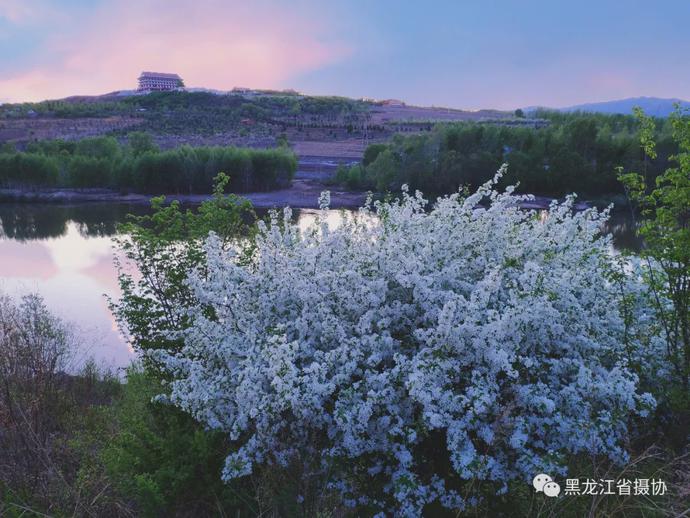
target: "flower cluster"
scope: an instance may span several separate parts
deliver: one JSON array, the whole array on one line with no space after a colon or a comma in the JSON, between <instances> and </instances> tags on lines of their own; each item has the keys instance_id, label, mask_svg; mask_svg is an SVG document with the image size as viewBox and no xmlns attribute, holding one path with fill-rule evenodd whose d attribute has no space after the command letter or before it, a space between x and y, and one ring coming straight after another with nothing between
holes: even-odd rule
<instances>
[{"instance_id":1,"label":"flower cluster","mask_svg":"<svg viewBox=\"0 0 690 518\"><path fill-rule=\"evenodd\" d=\"M468 482L482 482L504 492L510 480L530 480L535 473L563 473L566 456L585 452L624 462L628 417L653 405L653 398L638 391L638 380L628 364L635 334L627 332L609 239L599 234L606 215L593 210L573 214L572 199L551 206L547 217L518 208L523 197L493 189L498 176L467 198L457 194L438 199L431 210L421 195L404 192L400 201L370 204L332 229L323 215L306 231L293 224L289 208L261 226L252 259L224 249L212 234L207 241L208 264L202 273L191 273L189 282L200 304L192 312L194 325L184 333L184 347L178 353L155 353L172 376L170 400L211 428L226 431L238 448L228 456L223 475L227 479L245 476L261 466L302 464L301 472L321 479L349 505L414 517L429 503L459 510L475 502L463 490Z\"/></svg>"}]
</instances>

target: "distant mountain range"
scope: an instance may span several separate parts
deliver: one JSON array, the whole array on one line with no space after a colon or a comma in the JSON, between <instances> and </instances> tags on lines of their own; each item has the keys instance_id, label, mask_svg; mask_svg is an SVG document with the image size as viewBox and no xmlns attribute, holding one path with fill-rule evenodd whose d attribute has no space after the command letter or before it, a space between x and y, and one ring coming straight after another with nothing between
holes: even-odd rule
<instances>
[{"instance_id":1,"label":"distant mountain range","mask_svg":"<svg viewBox=\"0 0 690 518\"><path fill-rule=\"evenodd\" d=\"M565 112L570 112L577 111L614 114L631 114L634 106L640 106L648 115L660 117L666 117L675 110L675 103L679 103L684 108L690 108L690 102L679 99L667 99L651 97L637 97L603 102L587 103L561 108L544 108ZM523 108L524 111L533 111L542 107L533 107Z\"/></svg>"}]
</instances>

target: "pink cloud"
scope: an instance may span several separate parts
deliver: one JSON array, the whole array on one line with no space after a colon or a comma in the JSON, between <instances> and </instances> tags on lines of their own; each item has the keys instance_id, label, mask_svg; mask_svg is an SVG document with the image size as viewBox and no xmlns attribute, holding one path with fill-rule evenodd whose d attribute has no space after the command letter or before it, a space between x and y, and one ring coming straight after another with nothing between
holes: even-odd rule
<instances>
[{"instance_id":1,"label":"pink cloud","mask_svg":"<svg viewBox=\"0 0 690 518\"><path fill-rule=\"evenodd\" d=\"M625 73L618 71L605 71L596 71L588 80L589 85L596 91L616 92L616 93L635 89L631 79L632 71L626 71Z\"/></svg>"},{"instance_id":2,"label":"pink cloud","mask_svg":"<svg viewBox=\"0 0 690 518\"><path fill-rule=\"evenodd\" d=\"M0 0L0 18L3 18L15 24L23 22L34 17L37 11L36 5L29 5L29 2L25 0Z\"/></svg>"},{"instance_id":3,"label":"pink cloud","mask_svg":"<svg viewBox=\"0 0 690 518\"><path fill-rule=\"evenodd\" d=\"M122 0L104 7L79 23L79 29L49 38L44 54L54 57L49 65L26 69L0 80L0 91L5 98L16 100L38 100L78 94L99 94L114 90L135 88L138 74L143 70L180 73L187 85L226 89L241 85L253 87L286 87L290 78L341 59L350 53L350 49L342 44L324 42L321 38L329 26L326 20L310 15L308 20L281 6L263 8L238 2L211 1L192 3L181 0Z\"/></svg>"}]
</instances>

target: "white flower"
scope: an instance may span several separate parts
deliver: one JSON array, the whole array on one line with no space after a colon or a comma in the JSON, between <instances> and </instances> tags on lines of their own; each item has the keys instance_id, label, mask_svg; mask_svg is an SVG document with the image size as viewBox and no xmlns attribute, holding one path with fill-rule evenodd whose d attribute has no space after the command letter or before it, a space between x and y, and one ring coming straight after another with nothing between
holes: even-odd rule
<instances>
[{"instance_id":1,"label":"white flower","mask_svg":"<svg viewBox=\"0 0 690 518\"><path fill-rule=\"evenodd\" d=\"M610 279L618 261L608 253L609 239L598 234L605 215L592 210L573 215L572 199L552 206L546 221L516 207L520 197L495 192L491 181L465 200L457 194L439 199L429 212L421 195L403 193L402 201L376 204L378 220L365 207L334 230L322 219L305 231L274 213L270 225L261 225L252 262L240 265L237 254L223 250L215 236L208 237L208 275L191 275L190 282L200 303L180 354L162 356L173 377L171 401L211 427L225 430L240 447L226 459L225 479L248 475L259 463L286 465L297 458L328 487L339 489L345 502L362 502L401 515L416 515L432 500L457 510L474 502L451 488L467 480L497 481L497 491L505 491L508 480L529 478L537 472L561 473L563 455L581 453L605 455L616 461L625 460L626 417L649 405L650 397L636 392L637 378L625 365L638 346L620 314L621 290ZM628 288L643 291L641 281L631 273L625 277ZM428 463L428 454L446 458L446 462ZM453 467L431 473L431 465ZM490 206L477 208L488 196Z\"/></svg>"}]
</instances>

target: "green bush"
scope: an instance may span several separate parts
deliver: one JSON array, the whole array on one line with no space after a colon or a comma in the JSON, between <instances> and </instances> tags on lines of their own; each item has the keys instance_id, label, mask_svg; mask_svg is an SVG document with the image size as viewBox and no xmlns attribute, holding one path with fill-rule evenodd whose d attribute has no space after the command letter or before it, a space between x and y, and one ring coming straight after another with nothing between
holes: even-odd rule
<instances>
[{"instance_id":1,"label":"green bush","mask_svg":"<svg viewBox=\"0 0 690 518\"><path fill-rule=\"evenodd\" d=\"M132 153L135 157L149 151L156 152L158 148L153 141L152 137L148 133L137 131L139 132L133 132L127 135L129 145Z\"/></svg>"},{"instance_id":2,"label":"green bush","mask_svg":"<svg viewBox=\"0 0 690 518\"><path fill-rule=\"evenodd\" d=\"M382 144L372 144L367 147L364 153L362 163L365 166L367 166L373 162L378 156L381 152L387 149L386 144Z\"/></svg>"},{"instance_id":3,"label":"green bush","mask_svg":"<svg viewBox=\"0 0 690 518\"><path fill-rule=\"evenodd\" d=\"M148 134L137 132L130 135L127 145L121 147L113 137L103 137L84 139L76 143L60 141L44 141L30 144L25 152L0 152L0 186L47 186L58 185L78 188L95 187L112 187L124 192L131 190L146 193L212 193L215 176L226 170L231 179L226 188L229 192L265 191L288 185L297 167L296 157L289 149L245 149L233 147L198 147L184 146L169 150L159 150Z\"/></svg>"},{"instance_id":4,"label":"green bush","mask_svg":"<svg viewBox=\"0 0 690 518\"><path fill-rule=\"evenodd\" d=\"M549 125L538 128L481 123L455 123L438 125L428 134L403 136L397 135L387 144L372 144L365 150L361 171L346 175L341 171L338 180L351 186L360 181L359 188L374 188L380 191L397 191L404 183L431 196L454 192L461 186L474 189L491 178L502 163L509 163L509 168L503 184L519 184L519 192L559 197L574 192L589 196L623 194L623 188L617 180L616 169L620 166L630 169L638 169L644 159L637 142L637 130L634 117L585 114L555 114L543 112L538 115L549 119ZM668 165L669 157L677 151L668 121L656 120L654 126L660 151L657 159L646 163L649 179L656 178Z\"/></svg>"},{"instance_id":5,"label":"green bush","mask_svg":"<svg viewBox=\"0 0 690 518\"><path fill-rule=\"evenodd\" d=\"M224 434L206 430L187 415L171 406L151 401L161 390L160 381L136 368L129 368L127 382L122 385L122 395L112 407L104 410L117 425L116 433L108 439L102 451L102 461L106 472L120 494L125 495L132 501L132 507L143 516L208 516L221 512L227 515L239 512L245 515L254 514L248 489L237 484L225 485L220 478L224 457L230 448Z\"/></svg>"},{"instance_id":6,"label":"green bush","mask_svg":"<svg viewBox=\"0 0 690 518\"><path fill-rule=\"evenodd\" d=\"M109 187L111 184L111 171L112 163L104 158L95 158L90 156L76 155L69 162L68 170L69 186L77 188L102 187Z\"/></svg>"},{"instance_id":7,"label":"green bush","mask_svg":"<svg viewBox=\"0 0 690 518\"><path fill-rule=\"evenodd\" d=\"M79 155L102 159L106 159L111 161L115 159L120 152L120 147L116 139L112 137L93 137L83 139L78 142L75 147L74 154Z\"/></svg>"},{"instance_id":8,"label":"green bush","mask_svg":"<svg viewBox=\"0 0 690 518\"><path fill-rule=\"evenodd\" d=\"M363 169L360 165L356 165L349 169L347 174L346 185L351 189L358 189L364 187L364 178Z\"/></svg>"},{"instance_id":9,"label":"green bush","mask_svg":"<svg viewBox=\"0 0 690 518\"><path fill-rule=\"evenodd\" d=\"M52 186L57 184L59 175L58 161L54 158L40 154L19 153L9 154L0 154L0 185L7 186Z\"/></svg>"}]
</instances>

